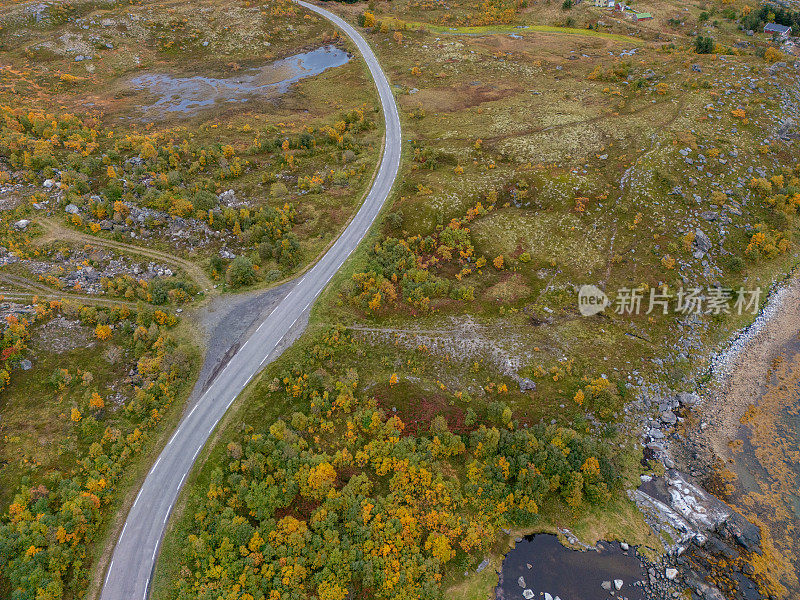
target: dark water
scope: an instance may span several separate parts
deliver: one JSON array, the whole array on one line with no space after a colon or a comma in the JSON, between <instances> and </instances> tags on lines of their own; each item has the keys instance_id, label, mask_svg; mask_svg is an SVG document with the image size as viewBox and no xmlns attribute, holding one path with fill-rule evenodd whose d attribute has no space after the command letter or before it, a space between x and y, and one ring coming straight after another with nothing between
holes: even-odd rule
<instances>
[{"instance_id":1,"label":"dark water","mask_svg":"<svg viewBox=\"0 0 800 600\"><path fill-rule=\"evenodd\" d=\"M351 58L348 53L330 44L312 51L295 55L257 68L245 69L233 77L219 78L203 76L177 77L164 73L147 73L132 78L129 83L134 89L145 92L156 100L148 104L143 104L140 109L148 119L169 116L193 116L202 110L219 104L247 102L255 97L270 98L285 94L292 84L304 78L317 75L328 69L346 64Z\"/></svg>"},{"instance_id":2,"label":"dark water","mask_svg":"<svg viewBox=\"0 0 800 600\"><path fill-rule=\"evenodd\" d=\"M562 600L605 600L609 598L636 600L646 600L643 588L634 584L644 580L646 573L633 548L624 552L618 543L599 542L597 551L576 551L563 546L555 535L538 534L522 540L506 556L503 562L499 585L496 591L496 598L504 600L524 599L524 589L531 589L534 600L543 600L545 592ZM609 592L601 587L603 581L623 580L622 588L612 596ZM518 579L524 577L525 588L520 587Z\"/></svg>"}]
</instances>

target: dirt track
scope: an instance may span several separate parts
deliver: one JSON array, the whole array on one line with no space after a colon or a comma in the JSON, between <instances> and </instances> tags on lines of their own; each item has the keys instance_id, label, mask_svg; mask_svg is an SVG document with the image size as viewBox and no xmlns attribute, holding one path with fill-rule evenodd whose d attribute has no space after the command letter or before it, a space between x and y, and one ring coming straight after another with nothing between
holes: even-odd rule
<instances>
[{"instance_id":1,"label":"dirt track","mask_svg":"<svg viewBox=\"0 0 800 600\"><path fill-rule=\"evenodd\" d=\"M190 261L165 252L127 243L115 241L82 233L68 228L50 219L41 218L36 221L45 229L45 234L34 241L38 246L55 240L70 242L78 242L107 248L130 253L176 266L186 273L207 295L213 295L217 293L211 280L201 267Z\"/></svg>"}]
</instances>

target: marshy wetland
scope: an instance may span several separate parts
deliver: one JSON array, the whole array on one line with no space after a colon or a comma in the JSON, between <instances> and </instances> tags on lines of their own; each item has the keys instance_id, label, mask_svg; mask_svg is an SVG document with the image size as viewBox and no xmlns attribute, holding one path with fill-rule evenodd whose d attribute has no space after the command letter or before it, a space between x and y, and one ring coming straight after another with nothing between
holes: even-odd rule
<instances>
[{"instance_id":1,"label":"marshy wetland","mask_svg":"<svg viewBox=\"0 0 800 600\"><path fill-rule=\"evenodd\" d=\"M328 69L344 65L350 60L348 52L329 45L262 65L239 69L236 75L225 77L214 77L199 75L183 77L160 73L146 73L134 76L125 83L130 89L143 94L145 98L128 98L138 106L143 121L158 121L171 117L188 117L197 115L200 111L216 106L228 106L232 103L243 103L255 100L274 100L287 93L294 82L320 74Z\"/></svg>"}]
</instances>

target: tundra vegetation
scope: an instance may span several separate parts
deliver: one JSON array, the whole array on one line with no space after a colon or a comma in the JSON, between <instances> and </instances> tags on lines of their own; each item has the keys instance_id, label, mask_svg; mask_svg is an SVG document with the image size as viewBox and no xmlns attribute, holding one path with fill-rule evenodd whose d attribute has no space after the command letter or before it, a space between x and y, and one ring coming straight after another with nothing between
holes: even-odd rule
<instances>
[{"instance_id":1,"label":"tundra vegetation","mask_svg":"<svg viewBox=\"0 0 800 600\"><path fill-rule=\"evenodd\" d=\"M141 106L159 107L185 89L151 90L135 82L152 72L174 81L216 77L218 82L234 82L306 49L349 47L332 26L306 15L289 0L254 4L242 3L223 8L212 2L177 8L168 4L102 3L86 2L38 7L21 3L6 7L0 34L9 65L3 69L0 183L9 188L19 188L25 219L46 216L80 232L168 251L200 264L219 285L233 287L280 280L313 261L349 219L370 180L380 147L381 125L373 90L357 61L299 82L285 93L272 93L262 86L234 102L218 101L187 115L168 104L160 111L141 113ZM296 75L292 66L276 66L274 71L259 76L271 83Z\"/></svg>"},{"instance_id":2,"label":"tundra vegetation","mask_svg":"<svg viewBox=\"0 0 800 600\"><path fill-rule=\"evenodd\" d=\"M264 97L258 90L241 102L212 104L193 113L142 111L142 106L159 106L154 92L137 88L136 76L165 73L174 80L210 75L224 82L277 66L265 76L276 81L296 74L279 61L323 47L348 52L349 44L327 23L282 0L262 3L199 3L178 7L170 3L82 2L62 4L8 3L0 11L0 43L4 60L0 75L0 308L2 314L0 488L0 596L11 598L75 598L95 594L110 545L118 533L118 518L178 418L199 369L198 335L177 314L215 291L270 284L306 267L334 238L356 209L370 180L380 148L382 121L363 65L346 59L333 78L328 70Z\"/></svg>"},{"instance_id":3,"label":"tundra vegetation","mask_svg":"<svg viewBox=\"0 0 800 600\"><path fill-rule=\"evenodd\" d=\"M641 6L656 16L643 23L584 3L575 7L545 2L484 3L369 2L334 6L362 28L396 87L409 142L404 170L380 228L335 281L313 314L310 328L297 347L269 369L215 442L213 453L191 482L182 517L172 528L158 569L156 595L165 599L245 592L255 598L382 596L479 597L491 589L492 577L474 572L484 557L502 553L507 537L501 532L551 530L566 525L590 542L604 536L641 543L645 554L661 544L626 502L623 490L656 465L642 468L636 394L684 389L707 369L708 349L753 318L736 313L733 290L765 286L790 269L794 255L800 172L788 130L781 129L793 106L796 74L772 63L792 61L771 39L744 36L762 9L728 2L701 10L670 4ZM731 312L675 310L679 288L725 289ZM563 471L553 470L533 448L560 446L565 434L602 464L599 480L581 471L590 456L570 450ZM613 304L600 317L579 317L577 288L585 282L603 286ZM782 572L754 560L754 578L763 590L779 591ZM549 482L538 493L520 483L521 461ZM638 314L615 314L626 293L636 289L643 300ZM448 490L434 505L415 486L417 473L432 473L426 489ZM651 293L665 294L671 309L646 312ZM275 499L263 513L253 502L262 495ZM324 472L324 495L310 483ZM473 545L470 531L484 531L484 541ZM503 484L476 479L491 471Z\"/></svg>"},{"instance_id":4,"label":"tundra vegetation","mask_svg":"<svg viewBox=\"0 0 800 600\"><path fill-rule=\"evenodd\" d=\"M162 419L184 398L198 359L195 349L173 333L178 322L174 314L142 305L134 312L123 306L104 309L65 301L36 301L29 305L4 303L2 370L3 393L2 496L3 521L0 527L0 562L9 598L61 598L85 594L94 551L118 504L117 489L127 473L151 447L163 427ZM21 362L35 356L35 365L21 368Z\"/></svg>"},{"instance_id":5,"label":"tundra vegetation","mask_svg":"<svg viewBox=\"0 0 800 600\"><path fill-rule=\"evenodd\" d=\"M586 541L612 537L639 544L646 555L662 547L623 493L657 466L641 462L639 392L666 393L690 387L707 370L708 349L753 318L750 313L675 311L679 287L721 290L767 286L791 268L796 252L800 175L789 117L796 101L797 74L779 64L793 60L775 41L743 32L795 16L736 1L695 5L642 3L655 18L639 22L588 3L375 0L330 6L362 29L394 86L403 121L405 152L401 175L379 224L317 302L306 334L237 401L185 489L164 543L152 591L157 598L212 598L483 597L497 580L492 569L474 570L485 556L496 562L513 534L568 527ZM317 43L347 46L330 27L284 0L217 5L209 0L196 11L159 3L49 7L42 22L9 19L0 35L16 66L2 71L5 94L24 92L31 106L3 109L2 155L5 186L38 190L5 214L2 244L23 260L99 260L49 239L36 217L43 210L62 227L103 240L152 246L203 266L206 276L227 289L278 280L307 265L344 225L370 180L380 145L382 119L362 66L354 62L296 84L296 91L273 103L220 109L178 122L140 123L134 118L137 95L123 92L121 81L134 70L195 72L200 59L221 77ZM97 541L114 499L113 477L105 496L85 487L106 471L84 471L56 470L77 492L98 496L98 515L68 543L57 538L62 501L33 493L35 485L55 494L52 480L18 480L21 491L2 523L5 583L15 598L80 596ZM166 308L198 300L204 285L188 268L173 265L176 277L110 278L99 287L108 298L141 303L127 320L173 316ZM136 398L107 414L108 392L90 383L63 415L77 432L90 417L122 418ZM72 36L100 30L103 60L82 60L40 41L55 29ZM584 282L601 286L613 306L593 318L579 316L575 295ZM756 583L778 595L787 575L754 562ZM92 344L108 344L128 332L109 322L90 322ZM627 293L636 290L643 300L638 315L613 311ZM57 270L37 283L62 292L69 277ZM15 378L28 376L11 361L4 396L12 402ZM645 311L652 293L670 301L670 311ZM103 81L113 81L114 96L94 97ZM113 462L120 440L99 447ZM26 268L14 261L8 273L21 278ZM82 555L77 569L62 544ZM12 348L20 323L8 324ZM53 110L54 95L67 110Z\"/></svg>"}]
</instances>

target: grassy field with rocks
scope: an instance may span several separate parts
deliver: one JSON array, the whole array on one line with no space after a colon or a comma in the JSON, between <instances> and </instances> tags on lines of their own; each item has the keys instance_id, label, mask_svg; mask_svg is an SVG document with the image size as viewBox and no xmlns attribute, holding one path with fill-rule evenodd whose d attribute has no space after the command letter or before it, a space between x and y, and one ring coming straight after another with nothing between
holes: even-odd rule
<instances>
[{"instance_id":1,"label":"grassy field with rocks","mask_svg":"<svg viewBox=\"0 0 800 600\"><path fill-rule=\"evenodd\" d=\"M763 8L740 3L637 3L654 18L642 21L588 2L376 0L325 4L357 26L379 56L401 110L405 161L380 221L315 304L306 333L244 391L202 452L170 522L152 588L155 598L202 598L491 597L503 555L521 534L551 531L574 545L614 539L634 545L644 561L663 571L662 555L676 540L651 528L626 493L665 468L659 440L691 412L663 400L695 389L708 378L710 353L753 318L772 285L795 267L800 180L796 147L800 94L793 49L761 34ZM285 0L227 5L204 3L10 5L2 10L2 92L0 279L12 294L73 295L126 307L134 314L173 316L220 292L267 285L301 272L336 238L368 188L381 147L383 120L364 66L334 28ZM28 464L56 464L54 457L23 456L30 408L18 387L52 369L47 348L25 371L20 350L5 364L12 381L0 405L18 420L3 420L8 479L19 482ZM177 101L158 86L194 91L201 75L225 90L253 75L263 97L173 110ZM118 392L125 407L132 364L99 360L114 342L96 336L74 368L88 360L101 397ZM292 72L285 59L320 48L344 63L298 81L285 93L268 86ZM91 402L92 394L72 385L42 419L63 435L65 406ZM748 575L762 590L780 595L786 581L763 561L754 561ZM579 312L578 291L589 283L607 294L609 307L591 317ZM105 555L95 546L89 594L96 593ZM648 592L679 593L678 583L659 578ZM696 479L716 482L720 473L710 468ZM737 291L752 304L737 310ZM151 363L138 361L135 373L147 373ZM129 332L114 320L113 337Z\"/></svg>"},{"instance_id":2,"label":"grassy field with rocks","mask_svg":"<svg viewBox=\"0 0 800 600\"><path fill-rule=\"evenodd\" d=\"M732 308L739 289L767 288L796 262L795 202L799 191L793 144L798 92L792 57L767 38L737 29L749 12L743 5L709 6L641 5L656 17L641 23L585 3L569 10L554 3L470 3L374 2L336 7L364 30L395 87L408 145L404 170L382 224L324 295L298 348L272 366L228 420L184 499L183 518L173 525L159 569L159 597L181 597L189 585L207 585L207 579L185 570L204 563L202 544L183 554L178 541L191 533L206 541L207 525L195 521L212 509L205 496L221 484L217 469L229 463L230 449L292 410L315 411L287 382L307 375L317 389L331 389L337 380L358 374L357 388L389 418L399 417L411 437L426 439L439 434L433 418L443 416L450 431L466 441L508 407L508 429L566 428L604 443L618 472L618 484L606 503L573 503L562 493L543 499L535 522L503 528L483 552L457 551L442 581L445 596L487 597L497 579L476 568L486 556L492 565L518 532L572 530L587 542L618 538L640 545L640 554L652 560L675 540L654 534L623 492L664 468L658 460L642 461L642 450L675 421L661 415L658 399L703 382L711 349L753 318L752 311L676 311L679 289L700 288L704 302L721 292ZM582 284L595 284L607 292L612 305L599 315L584 318L578 311L577 292ZM350 336L332 361L323 349L333 322ZM632 288L642 298L640 314L616 313ZM466 482L458 459L438 471L447 481ZM666 294L670 312L647 311L650 294ZM712 53L698 52L697 34L713 37ZM767 590L772 573L760 571L752 577ZM301 503L288 513L301 520L309 509Z\"/></svg>"}]
</instances>

